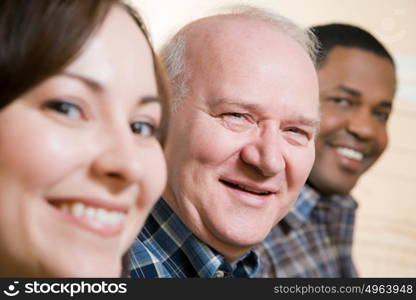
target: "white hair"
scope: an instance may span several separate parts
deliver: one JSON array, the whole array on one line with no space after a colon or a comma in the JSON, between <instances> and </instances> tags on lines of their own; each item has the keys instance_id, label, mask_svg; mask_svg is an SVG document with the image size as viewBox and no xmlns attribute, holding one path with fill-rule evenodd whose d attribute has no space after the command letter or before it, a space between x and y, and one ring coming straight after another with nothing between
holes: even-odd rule
<instances>
[{"instance_id":1,"label":"white hair","mask_svg":"<svg viewBox=\"0 0 416 300\"><path fill-rule=\"evenodd\" d=\"M180 103L183 98L188 90L187 86L187 82L189 77L189 73L185 71L185 36L186 38L185 30L181 30L171 39L164 45L160 53L161 60L165 67L168 79L171 83L171 87L172 91L171 100L170 106L172 111L177 111Z\"/></svg>"},{"instance_id":2,"label":"white hair","mask_svg":"<svg viewBox=\"0 0 416 300\"><path fill-rule=\"evenodd\" d=\"M270 12L264 9L246 5L239 5L222 8L223 12L213 16L231 16L246 17L252 19L263 21L277 27L282 32L286 34L297 42L305 51L309 56L315 65L317 65L317 56L319 44L314 34L309 29L303 29L287 18L278 14ZM177 111L180 107L181 101L188 91L187 82L191 74L185 70L185 56L187 33L190 26L185 26L172 38L163 46L160 53L162 61L166 68L167 75L172 85L172 103L171 107L173 111Z\"/></svg>"}]
</instances>

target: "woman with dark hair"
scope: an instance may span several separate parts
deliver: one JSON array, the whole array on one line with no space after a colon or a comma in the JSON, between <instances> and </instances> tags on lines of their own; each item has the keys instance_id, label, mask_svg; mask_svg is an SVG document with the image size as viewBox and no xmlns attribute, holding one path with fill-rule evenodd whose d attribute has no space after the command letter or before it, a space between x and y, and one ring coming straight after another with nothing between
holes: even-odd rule
<instances>
[{"instance_id":1,"label":"woman with dark hair","mask_svg":"<svg viewBox=\"0 0 416 300\"><path fill-rule=\"evenodd\" d=\"M154 203L162 192L166 179L166 169L160 142L166 121L167 86L140 19L131 8L116 0L1 0L0 5L0 276L15 277L115 277L120 275L122 258L140 229Z\"/></svg>"}]
</instances>

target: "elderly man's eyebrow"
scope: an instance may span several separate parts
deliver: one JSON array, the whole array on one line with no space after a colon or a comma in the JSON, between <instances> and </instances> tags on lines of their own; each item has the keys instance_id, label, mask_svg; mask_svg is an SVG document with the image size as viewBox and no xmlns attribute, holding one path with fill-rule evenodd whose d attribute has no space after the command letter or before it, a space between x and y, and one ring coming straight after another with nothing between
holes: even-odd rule
<instances>
[{"instance_id":1,"label":"elderly man's eyebrow","mask_svg":"<svg viewBox=\"0 0 416 300\"><path fill-rule=\"evenodd\" d=\"M240 99L220 98L213 100L212 106L217 106L226 104L229 105L234 105L239 106L248 110L258 111L262 109L262 106L256 103L250 103ZM320 125L320 121L319 119L304 117L306 116L297 116L291 120L291 123L296 123L307 126L313 127L317 129L318 129Z\"/></svg>"},{"instance_id":2,"label":"elderly man's eyebrow","mask_svg":"<svg viewBox=\"0 0 416 300\"><path fill-rule=\"evenodd\" d=\"M256 103L251 103L242 99L221 98L217 98L211 103L214 107L222 105L232 105L239 106L245 109L250 110L256 111L261 109L261 105L260 105Z\"/></svg>"},{"instance_id":3,"label":"elderly man's eyebrow","mask_svg":"<svg viewBox=\"0 0 416 300\"><path fill-rule=\"evenodd\" d=\"M304 117L306 116L298 116L292 119L291 119L289 123L299 124L305 126L314 128L315 130L319 130L320 125L320 121L319 119Z\"/></svg>"},{"instance_id":4,"label":"elderly man's eyebrow","mask_svg":"<svg viewBox=\"0 0 416 300\"><path fill-rule=\"evenodd\" d=\"M310 126L315 128L319 128L320 122L318 119L312 119L304 117L300 117L298 120L299 123L305 125Z\"/></svg>"}]
</instances>

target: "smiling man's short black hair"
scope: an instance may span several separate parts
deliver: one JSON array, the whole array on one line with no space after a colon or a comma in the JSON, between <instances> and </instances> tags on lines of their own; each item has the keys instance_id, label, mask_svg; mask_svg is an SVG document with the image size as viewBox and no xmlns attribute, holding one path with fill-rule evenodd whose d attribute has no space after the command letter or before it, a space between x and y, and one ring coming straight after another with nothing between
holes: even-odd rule
<instances>
[{"instance_id":1,"label":"smiling man's short black hair","mask_svg":"<svg viewBox=\"0 0 416 300\"><path fill-rule=\"evenodd\" d=\"M357 48L371 52L381 57L388 59L394 66L394 61L391 55L383 45L383 44L367 31L359 27L353 25L337 23L333 23L331 24L315 26L310 28L317 38L320 44L320 49L318 59L318 66L321 67L325 61L327 56L332 49L337 46Z\"/></svg>"}]
</instances>

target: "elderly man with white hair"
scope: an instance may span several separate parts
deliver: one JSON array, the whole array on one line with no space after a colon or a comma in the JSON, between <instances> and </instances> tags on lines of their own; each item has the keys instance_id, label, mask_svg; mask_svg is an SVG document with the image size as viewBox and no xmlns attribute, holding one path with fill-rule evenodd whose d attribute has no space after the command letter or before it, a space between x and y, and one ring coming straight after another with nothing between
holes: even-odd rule
<instances>
[{"instance_id":1,"label":"elderly man with white hair","mask_svg":"<svg viewBox=\"0 0 416 300\"><path fill-rule=\"evenodd\" d=\"M154 208L132 250L132 277L251 277L258 269L258 257L251 248L263 240L275 224L287 214L306 180L314 161L315 137L319 121L319 106L318 83L314 63L314 42L310 35L285 18L254 8L245 8L231 13L212 16L195 21L181 29L161 52L173 85L174 100L165 150L168 167L168 185L162 197Z\"/></svg>"}]
</instances>

